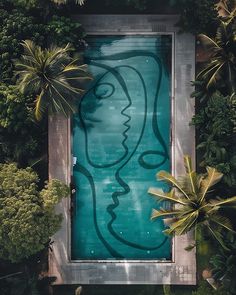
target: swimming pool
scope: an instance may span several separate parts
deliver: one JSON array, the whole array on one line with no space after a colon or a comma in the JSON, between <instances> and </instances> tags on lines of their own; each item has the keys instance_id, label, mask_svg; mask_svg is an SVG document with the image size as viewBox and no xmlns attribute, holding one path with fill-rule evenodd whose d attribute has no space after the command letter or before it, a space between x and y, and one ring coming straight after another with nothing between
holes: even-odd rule
<instances>
[{"instance_id":1,"label":"swimming pool","mask_svg":"<svg viewBox=\"0 0 236 295\"><path fill-rule=\"evenodd\" d=\"M73 155L74 159L73 176L76 189L76 194L73 199L72 236L71 250L73 260L108 260L117 259L138 260L171 260L171 239L163 234L164 225L162 220L150 221L151 212L153 207L157 208L156 201L146 193L150 186L166 188L162 183L155 182L155 174L160 170L170 171L171 79L171 62L172 42L171 35L139 35L128 36L92 36L88 38L88 45L85 55L85 60L94 78L79 105L79 113L73 119Z\"/></svg>"}]
</instances>

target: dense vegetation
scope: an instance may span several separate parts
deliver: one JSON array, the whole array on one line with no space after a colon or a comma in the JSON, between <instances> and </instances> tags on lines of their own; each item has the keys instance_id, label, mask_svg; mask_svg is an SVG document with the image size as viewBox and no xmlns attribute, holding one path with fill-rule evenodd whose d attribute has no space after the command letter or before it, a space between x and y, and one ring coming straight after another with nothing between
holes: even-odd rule
<instances>
[{"instance_id":1,"label":"dense vegetation","mask_svg":"<svg viewBox=\"0 0 236 295\"><path fill-rule=\"evenodd\" d=\"M176 13L180 14L180 18L178 24L180 31L189 32L194 34L203 33L207 33L211 34L218 22L217 13L215 5L219 0L139 0L65 0L15 0L17 1L9 0L1 1L5 3L7 2L14 5L19 8L23 8L41 15L43 7L43 13L47 15L56 10L67 12L73 13L148 13L156 14L165 13Z\"/></svg>"},{"instance_id":2,"label":"dense vegetation","mask_svg":"<svg viewBox=\"0 0 236 295\"><path fill-rule=\"evenodd\" d=\"M196 89L192 96L196 98L199 110L193 120L199 134L199 141L198 148L201 153L201 166L209 165L215 167L224 174L224 180L222 188L222 192L228 191L229 193L235 191L236 187L236 152L235 148L236 138L236 122L235 117L236 107L235 109L236 101L235 93L236 85L236 42L235 38L236 18L236 14L235 9L226 16L220 19L219 25L216 31L215 37L211 38L205 35L200 35L200 40L208 51L210 57L209 61L198 75L195 84Z\"/></svg>"},{"instance_id":3,"label":"dense vegetation","mask_svg":"<svg viewBox=\"0 0 236 295\"><path fill-rule=\"evenodd\" d=\"M235 198L236 186L236 151L235 147L236 141L236 99L235 95L236 83L236 41L235 37L236 25L236 1L220 1L221 14L210 31L210 35L200 34L199 41L208 55L206 62L201 67L196 79L193 83L195 90L192 95L196 100L197 108L192 123L196 126L198 138L198 149L199 170L203 171L203 167L207 167L207 173L199 178L185 159L186 176L181 178L179 182L165 172L159 172L159 178L168 182L176 189L166 193L154 190L149 191L163 200L167 199L179 204L178 209L168 210L163 209L153 212L152 218L169 217L167 233L182 234L192 228L196 231L199 225L208 227L208 232L200 230L200 241L196 241L197 247L201 243L209 244L210 238L209 232L222 246L215 249L215 254L210 258L212 273L213 277L220 288L216 292L212 290L210 294L236 294L236 286L233 278L236 274L235 237L235 225L234 218L235 212L228 211L222 216L218 216L218 212L214 212L213 206L220 202L220 197L223 198L221 205L232 201L235 208ZM213 169L224 176L219 184L217 178L211 177L213 183L218 185L210 193L203 206L202 181L206 183ZM205 285L200 285L199 290L192 294L206 294ZM227 234L218 227L226 228ZM195 32L199 32L195 22ZM201 33L205 31L200 25ZM215 225L211 229L212 220ZM199 239L199 233L194 236ZM224 212L219 209L220 214ZM192 249L191 245L188 250Z\"/></svg>"},{"instance_id":4,"label":"dense vegetation","mask_svg":"<svg viewBox=\"0 0 236 295\"><path fill-rule=\"evenodd\" d=\"M16 162L23 166L31 165L46 153L46 145L47 141L46 136L46 122L41 122L40 125L35 122L34 117L34 96L25 96L19 93L19 89L14 85L7 85L2 83L0 86L0 143L1 141L0 150L0 162Z\"/></svg>"},{"instance_id":5,"label":"dense vegetation","mask_svg":"<svg viewBox=\"0 0 236 295\"><path fill-rule=\"evenodd\" d=\"M166 233L170 235L182 235L193 229L196 238L199 228L207 229L208 233L218 242L223 249L228 250L227 246L225 244L221 233L226 230L230 232L234 232L230 219L222 215L223 210L225 206L228 208L236 206L236 196L229 198L221 199L214 193L212 193L212 187L220 181L223 175L214 168L207 167L207 173L203 174L197 174L192 167L191 160L188 156L184 156L184 163L186 174L177 180L167 172L161 170L157 175L159 180L164 181L171 185L171 190L168 192L154 188L149 190L149 192L160 200L168 201L180 207L173 206L168 210L162 208L158 210L154 209L152 215L152 219L163 217L171 217L169 220L169 228L164 231Z\"/></svg>"},{"instance_id":6,"label":"dense vegetation","mask_svg":"<svg viewBox=\"0 0 236 295\"><path fill-rule=\"evenodd\" d=\"M45 113L51 115L61 113L67 117L68 116L76 112L78 100L83 93L83 85L89 78L86 71L86 65L82 65L78 64L78 58L74 58L69 55L73 48L68 44L62 48L53 46L48 49L43 49L30 40L21 42L25 52L16 64L18 80L17 81L20 92L24 94L34 94L36 98L35 101L35 117L39 122Z\"/></svg>"},{"instance_id":7,"label":"dense vegetation","mask_svg":"<svg viewBox=\"0 0 236 295\"><path fill-rule=\"evenodd\" d=\"M79 23L61 15L56 6L51 10L53 3L48 5L48 1L0 1L0 141L0 294L39 294L39 287L43 290L41 294L47 294L49 280L38 280L38 275L43 270L38 267L40 252L44 253L44 264L47 259L43 250L49 248L50 238L60 227L62 216L55 213L55 207L62 198L68 196L69 192L68 187L59 181L53 180L45 184L47 177L47 116L44 116L39 123L35 118L36 99L39 94L36 88L30 89L26 83L20 87L17 81L23 72L23 65L27 58L21 60L21 65L16 73L16 60L20 60L24 52L23 40L28 39L38 54L37 58L44 54L47 58L58 50L57 58L50 60L50 65L59 72L67 59L67 67L71 66L70 73L72 78L79 72L75 68L75 64L71 64L74 52L80 50L84 45L82 38L84 33ZM44 109L49 107L45 102L40 112L49 113ZM62 52L68 42L72 45L65 48L64 56ZM82 72L86 72L82 66L80 73L82 77ZM46 281L47 288L41 288ZM45 48L55 48L53 52ZM76 67L80 67L82 62L78 62ZM28 59L28 67L32 65ZM68 100L68 92L64 98ZM27 91L21 91L24 87ZM70 86L75 90L74 85Z\"/></svg>"},{"instance_id":8,"label":"dense vegetation","mask_svg":"<svg viewBox=\"0 0 236 295\"><path fill-rule=\"evenodd\" d=\"M222 185L222 191L230 193L236 187L236 158L235 145L236 141L235 134L235 110L232 105L234 101L234 96L225 96L218 91L217 91L200 104L198 113L196 115L193 120L199 134L199 143L197 147L201 155L200 167L211 166L215 167L224 174ZM198 88L197 84L195 88Z\"/></svg>"},{"instance_id":9,"label":"dense vegetation","mask_svg":"<svg viewBox=\"0 0 236 295\"><path fill-rule=\"evenodd\" d=\"M2 8L0 11L0 66L1 70L0 75L1 82L14 83L15 79L13 72L14 69L13 64L13 60L21 55L22 51L20 41L26 39L30 39L39 44L43 44L45 41L45 35L46 27L42 24L37 23L37 20L33 17L25 15L17 10L14 9L10 12Z\"/></svg>"},{"instance_id":10,"label":"dense vegetation","mask_svg":"<svg viewBox=\"0 0 236 295\"><path fill-rule=\"evenodd\" d=\"M216 8L217 0L90 0L83 1L48 0L0 0L0 164L0 217L0 260L0 274L5 275L2 270L12 265L14 270L19 268L11 262L23 262L23 270L21 276L0 280L0 294L38 294L39 281L35 268L36 262L34 258L43 249L48 246L49 238L60 226L61 217L54 212L54 207L68 192L66 186L57 181L49 182L44 188L44 182L47 178L47 117L38 122L35 117L35 105L38 120L44 113L49 114L60 111L67 115L73 110L74 97L62 95L73 102L70 106L61 102L53 106L49 103L51 98L46 92L49 86L42 80L33 85L29 83L38 68L36 66L31 73L27 72L29 79L25 79L23 70L32 65L24 51L23 40L31 40L25 42L35 50L34 58L49 56L56 47L60 52L58 56L63 58L49 64L47 70L52 67L60 69L65 61L74 61L74 55L84 48L83 38L85 34L79 22L71 19L69 14L78 13L112 13L116 12L141 13L180 12L180 18L178 24L181 32L200 33L199 40L209 55L209 61L202 68L194 82L195 90L192 96L197 100L197 112L192 122L196 127L198 134L198 156L200 173L209 165L208 174L201 174L203 181L208 179L209 173L217 171L220 181L215 188L214 193L209 192L204 200L204 206L211 210L212 204L228 202L236 190L236 69L236 16L234 0L222 1L224 17L219 17ZM204 211L200 218L195 214L202 209L198 197L189 191L189 182L186 195L196 202L188 220L189 214L185 215L187 206L178 211L178 218L167 233L182 234L198 224L204 227L215 222L212 236L222 244L210 260L213 276L221 287L216 291L210 288L206 282L201 282L198 290L188 293L193 295L208 294L228 295L236 294L235 277L236 246L235 237L232 233L224 234L218 225L233 231L235 224L230 212L223 213L217 205L214 215ZM70 69L76 77L87 76L85 71L82 75L81 61ZM153 213L154 218L171 214L163 210ZM16 60L21 60L21 66L18 65L18 77L16 73ZM204 235L207 241L211 240L208 230ZM33 266L32 272L28 268L28 264L31 259ZM188 170L186 178L194 174L196 172ZM176 294L166 287L165 292ZM172 195L173 202L177 202L176 196ZM181 222L182 216L186 217L185 222ZM70 52L66 46L70 42ZM61 95L64 89L58 89ZM62 54L63 49L66 56Z\"/></svg>"},{"instance_id":11,"label":"dense vegetation","mask_svg":"<svg viewBox=\"0 0 236 295\"><path fill-rule=\"evenodd\" d=\"M37 174L29 168L23 169L18 169L15 164L0 164L0 185L1 189L0 198L0 258L6 260L13 262L18 262L35 254L44 248L49 241L50 237L60 228L61 216L54 213L54 208L60 201L64 197L68 195L68 189L66 185L60 183L59 181L53 180L46 185L44 189L39 190L37 184L39 180Z\"/></svg>"}]
</instances>

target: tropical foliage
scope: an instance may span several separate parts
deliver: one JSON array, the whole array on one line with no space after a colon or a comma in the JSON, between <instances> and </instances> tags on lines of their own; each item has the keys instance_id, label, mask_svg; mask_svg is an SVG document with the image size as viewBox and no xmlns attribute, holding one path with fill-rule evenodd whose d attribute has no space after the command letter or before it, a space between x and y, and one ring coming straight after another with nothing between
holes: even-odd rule
<instances>
[{"instance_id":1,"label":"tropical foliage","mask_svg":"<svg viewBox=\"0 0 236 295\"><path fill-rule=\"evenodd\" d=\"M201 158L200 167L211 166L216 168L216 169L224 174L222 185L222 191L231 190L236 186L236 152L235 148L236 140L236 133L235 106L234 108L235 100L235 96L224 96L219 91L206 94L202 89L202 85L198 80L195 84L196 90L192 95L198 99L203 100L199 102L200 105L199 110L193 119L192 123L195 125L199 135L198 139L199 143L197 147L201 154Z\"/></svg>"},{"instance_id":2,"label":"tropical foliage","mask_svg":"<svg viewBox=\"0 0 236 295\"><path fill-rule=\"evenodd\" d=\"M225 82L227 89L227 93L231 94L236 92L236 40L235 36L236 22L236 7L229 15L225 17L220 19L220 23L216 33L215 39L203 34L199 34L199 38L205 48L208 52L210 56L210 60L206 67L199 73L197 78L201 80L207 81L207 88L214 86L219 80Z\"/></svg>"},{"instance_id":3,"label":"tropical foliage","mask_svg":"<svg viewBox=\"0 0 236 295\"><path fill-rule=\"evenodd\" d=\"M212 271L214 279L223 285L224 289L231 293L232 294L236 294L236 283L235 279L236 275L236 239L235 235L229 234L224 237L224 238L227 245L228 251L225 251L221 249L219 253L213 256L210 261L213 267Z\"/></svg>"},{"instance_id":4,"label":"tropical foliage","mask_svg":"<svg viewBox=\"0 0 236 295\"><path fill-rule=\"evenodd\" d=\"M225 290L226 289L220 288L216 290L215 290L210 286L208 282L204 281L201 281L197 289L197 290L192 292L192 295L230 295L230 293Z\"/></svg>"},{"instance_id":5,"label":"tropical foliage","mask_svg":"<svg viewBox=\"0 0 236 295\"><path fill-rule=\"evenodd\" d=\"M62 47L69 43L77 50L81 49L84 45L83 38L85 34L79 22L67 17L54 15L45 22L34 16L30 16L16 9L12 10L0 9L0 69L1 67L0 76L0 81L10 84L15 83L15 76L13 75L14 69L14 65L13 61L21 56L23 49L21 45L21 40L29 39L38 45L46 47L52 43Z\"/></svg>"},{"instance_id":6,"label":"tropical foliage","mask_svg":"<svg viewBox=\"0 0 236 295\"><path fill-rule=\"evenodd\" d=\"M80 65L77 58L72 58L69 54L71 48L68 43L64 48L52 47L49 49L43 49L35 44L31 41L27 40L22 43L24 49L24 53L21 58L16 64L18 77L19 88L22 93L27 94L34 94L36 97L35 116L37 120L40 120L45 112L50 114L57 113L61 113L66 116L67 116L76 111L76 104L78 100L84 92L82 88L84 83L89 79L86 69L86 65Z\"/></svg>"},{"instance_id":7,"label":"tropical foliage","mask_svg":"<svg viewBox=\"0 0 236 295\"><path fill-rule=\"evenodd\" d=\"M9 83L14 83L15 81L13 74L14 67L13 66L13 59L17 58L22 54L22 49L20 44L21 40L26 39L30 39L40 45L42 45L45 41L46 30L44 24L38 24L36 19L31 16L27 16L20 12L16 10L8 11L4 9L0 9L0 69L1 67L0 76L0 80Z\"/></svg>"},{"instance_id":8,"label":"tropical foliage","mask_svg":"<svg viewBox=\"0 0 236 295\"><path fill-rule=\"evenodd\" d=\"M149 0L122 0L116 1L106 0L104 4L103 2L103 5L108 5L121 6L125 5L127 6L131 6L141 11L146 9L148 5L149 4L153 2ZM77 4L81 5L81 6L85 4L85 2L90 2L87 0L70 0L72 1L64 0L50 0L57 4L68 4L72 2L74 2ZM160 0L156 2L161 2Z\"/></svg>"},{"instance_id":9,"label":"tropical foliage","mask_svg":"<svg viewBox=\"0 0 236 295\"><path fill-rule=\"evenodd\" d=\"M218 23L218 15L216 7L218 0L173 0L172 3L178 8L180 15L179 20L177 24L180 28L180 32L189 32L195 35L201 33L212 33L217 25Z\"/></svg>"},{"instance_id":10,"label":"tropical foliage","mask_svg":"<svg viewBox=\"0 0 236 295\"><path fill-rule=\"evenodd\" d=\"M53 277L38 277L38 276L37 272L33 271L28 265L24 269L24 270L20 272L16 275L11 276L7 276L4 278L0 278L0 289L1 295L51 295L50 289L51 285L55 280L57 278Z\"/></svg>"},{"instance_id":11,"label":"tropical foliage","mask_svg":"<svg viewBox=\"0 0 236 295\"><path fill-rule=\"evenodd\" d=\"M216 240L220 243L223 248L226 248L223 241L221 233L218 229L228 230L233 232L232 226L230 220L226 217L220 214L221 209L232 206L236 204L236 196L226 199L222 199L212 194L212 187L220 181L223 175L214 168L207 167L207 174L197 174L192 168L190 156L185 156L184 159L186 174L177 180L170 173L161 170L157 175L159 180L167 182L171 187L170 192L163 192L163 190L152 188L149 189L149 193L157 197L158 201L168 201L176 205L169 209L162 209L158 210L154 209L151 218L154 219L162 217L171 217L169 228L164 231L165 233L170 234L183 235L192 229L196 231L198 226L202 226L206 227Z\"/></svg>"},{"instance_id":12,"label":"tropical foliage","mask_svg":"<svg viewBox=\"0 0 236 295\"><path fill-rule=\"evenodd\" d=\"M85 33L80 23L70 18L62 16L53 15L49 21L48 20L47 29L47 39L50 45L51 43L55 44L58 46L62 47L69 43L70 43L73 48L78 51L79 51L84 48L84 44L83 37L85 37Z\"/></svg>"},{"instance_id":13,"label":"tropical foliage","mask_svg":"<svg viewBox=\"0 0 236 295\"><path fill-rule=\"evenodd\" d=\"M17 162L21 165L31 165L38 158L46 152L47 133L46 130L46 121L39 125L33 120L34 114L34 98L31 96L25 96L19 93L17 86L0 84L0 162L12 161Z\"/></svg>"},{"instance_id":14,"label":"tropical foliage","mask_svg":"<svg viewBox=\"0 0 236 295\"><path fill-rule=\"evenodd\" d=\"M69 191L67 186L56 180L51 181L41 190L38 189L37 184L39 179L36 173L29 168L25 169L18 169L15 164L0 164L0 185L1 189L0 196L0 258L4 260L9 260L12 262L18 262L29 257L43 249L51 236L59 229L62 218L61 215L55 214L54 210L55 206L59 203L62 198L67 196Z\"/></svg>"},{"instance_id":15,"label":"tropical foliage","mask_svg":"<svg viewBox=\"0 0 236 295\"><path fill-rule=\"evenodd\" d=\"M200 39L205 47L208 51L210 58L206 65L203 66L203 70L198 75L198 80L194 82L195 90L192 95L197 99L197 113L193 119L193 123L196 127L198 131L198 142L199 155L201 160L200 166L212 166L224 174L223 181L221 186L221 191L230 195L236 188L236 152L234 148L236 141L236 98L235 94L236 72L236 41L235 37L236 21L236 16L235 1L221 1L225 16L219 19L219 25L214 39L206 35L200 35Z\"/></svg>"},{"instance_id":16,"label":"tropical foliage","mask_svg":"<svg viewBox=\"0 0 236 295\"><path fill-rule=\"evenodd\" d=\"M236 294L236 284L235 280L236 272L236 255L217 254L211 258L211 264L212 262L214 269L213 267L214 278L223 284L225 290L229 290L230 294Z\"/></svg>"},{"instance_id":17,"label":"tropical foliage","mask_svg":"<svg viewBox=\"0 0 236 295\"><path fill-rule=\"evenodd\" d=\"M84 4L86 0L6 0L4 1L12 4L18 7L24 8L29 10L32 9L45 9L46 7L47 11L49 7L50 8L50 4L56 4L57 5L73 3L80 5L82 5ZM51 7L55 9L55 6L53 7Z\"/></svg>"}]
</instances>

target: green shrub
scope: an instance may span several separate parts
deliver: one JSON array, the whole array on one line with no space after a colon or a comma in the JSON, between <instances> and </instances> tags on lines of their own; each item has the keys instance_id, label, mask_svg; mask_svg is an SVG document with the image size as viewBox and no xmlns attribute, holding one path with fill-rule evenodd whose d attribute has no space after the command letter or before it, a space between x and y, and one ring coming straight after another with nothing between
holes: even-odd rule
<instances>
[{"instance_id":1,"label":"green shrub","mask_svg":"<svg viewBox=\"0 0 236 295\"><path fill-rule=\"evenodd\" d=\"M218 0L197 0L199 1L193 0L173 0L171 1L178 9L180 14L180 18L177 24L180 28L180 32L189 32L193 34L206 33L210 34L214 33L218 22L218 14L214 4L218 4Z\"/></svg>"},{"instance_id":2,"label":"green shrub","mask_svg":"<svg viewBox=\"0 0 236 295\"><path fill-rule=\"evenodd\" d=\"M6 82L11 83L15 81L13 73L13 59L18 58L22 52L22 48L20 44L21 40L28 39L32 40L38 44L43 44L45 40L45 28L43 24L37 24L35 17L27 16L20 12L16 10L9 12L3 9L0 9L0 69L1 67L0 76L0 80Z\"/></svg>"},{"instance_id":3,"label":"green shrub","mask_svg":"<svg viewBox=\"0 0 236 295\"><path fill-rule=\"evenodd\" d=\"M219 18L219 24L216 31L215 36L211 38L204 34L199 34L199 40L204 49L209 57L208 61L200 72L197 77L198 80L203 80L206 84L207 89L211 88L219 90L223 93L230 95L236 92L236 42L235 38L236 26L236 13L234 9L228 16L223 18Z\"/></svg>"},{"instance_id":4,"label":"green shrub","mask_svg":"<svg viewBox=\"0 0 236 295\"><path fill-rule=\"evenodd\" d=\"M197 290L192 292L192 295L231 295L225 289L221 288L219 290L215 290L205 281L201 281L199 285Z\"/></svg>"},{"instance_id":5,"label":"green shrub","mask_svg":"<svg viewBox=\"0 0 236 295\"><path fill-rule=\"evenodd\" d=\"M30 160L41 156L43 152L42 150L46 148L45 142L47 138L46 128L45 124L37 125L33 119L34 117L34 98L31 96L24 96L20 94L16 86L8 86L4 84L0 84L0 162L11 161L15 161L23 165L28 164Z\"/></svg>"},{"instance_id":6,"label":"green shrub","mask_svg":"<svg viewBox=\"0 0 236 295\"><path fill-rule=\"evenodd\" d=\"M54 15L48 23L47 25L48 39L49 42L57 45L61 47L62 47L69 43L77 50L80 50L83 45L83 39L82 39L85 35L85 33L80 23L71 19L72 18L67 18L67 17Z\"/></svg>"},{"instance_id":7,"label":"green shrub","mask_svg":"<svg viewBox=\"0 0 236 295\"><path fill-rule=\"evenodd\" d=\"M195 125L199 135L199 143L197 148L201 153L201 161L200 165L204 167L207 166L215 167L216 169L224 174L224 187L227 183L228 188L232 190L236 185L236 153L235 146L236 142L235 125L235 111L232 105L233 101L232 97L228 96L224 96L219 92L215 92L201 104L198 112L194 117L192 122Z\"/></svg>"},{"instance_id":8,"label":"green shrub","mask_svg":"<svg viewBox=\"0 0 236 295\"><path fill-rule=\"evenodd\" d=\"M42 250L48 242L51 236L59 229L62 218L61 215L55 214L54 209L56 205L62 198L67 196L69 192L68 187L57 180L53 180L48 183L43 190L40 191L37 186L39 180L37 174L29 168L23 169L18 169L15 164L0 164L0 185L1 189L0 196L0 258L4 260L9 260L12 262L18 262L31 256Z\"/></svg>"},{"instance_id":9,"label":"green shrub","mask_svg":"<svg viewBox=\"0 0 236 295\"><path fill-rule=\"evenodd\" d=\"M23 40L29 39L38 45L45 47L52 43L61 46L71 43L76 50L80 49L83 45L84 32L81 26L78 22L66 17L54 16L48 20L48 22L44 24L41 20L31 16L29 16L17 10L8 11L0 8L0 69L1 67L0 76L0 81L10 84L14 84L15 82L13 61L21 56L23 49L20 42Z\"/></svg>"},{"instance_id":10,"label":"green shrub","mask_svg":"<svg viewBox=\"0 0 236 295\"><path fill-rule=\"evenodd\" d=\"M22 7L25 9L35 8L40 7L40 1L38 0L10 0L13 4L17 6Z\"/></svg>"},{"instance_id":11,"label":"green shrub","mask_svg":"<svg viewBox=\"0 0 236 295\"><path fill-rule=\"evenodd\" d=\"M43 17L48 16L50 9L54 9L53 10L55 14L55 9L58 7L52 2L54 1L46 0L0 0L0 7L4 8L4 9L8 8L13 9L11 8L16 8L17 10L21 10L22 12L26 11L28 12L36 14L34 15L39 15Z\"/></svg>"},{"instance_id":12,"label":"green shrub","mask_svg":"<svg viewBox=\"0 0 236 295\"><path fill-rule=\"evenodd\" d=\"M7 129L9 133L13 132L21 133L23 136L26 135L29 130L25 130L22 126L23 124L27 125L32 124L32 108L33 98L30 96L24 96L18 92L17 87L12 85L8 86L4 84L0 84L0 127Z\"/></svg>"},{"instance_id":13,"label":"green shrub","mask_svg":"<svg viewBox=\"0 0 236 295\"><path fill-rule=\"evenodd\" d=\"M225 243L226 243L229 250L225 251L221 249L219 249L219 253L213 256L210 261L213 267L212 271L214 279L218 282L223 286L225 290L229 291L232 294L236 294L236 283L235 279L236 275L236 237L233 235L228 233L225 237Z\"/></svg>"}]
</instances>

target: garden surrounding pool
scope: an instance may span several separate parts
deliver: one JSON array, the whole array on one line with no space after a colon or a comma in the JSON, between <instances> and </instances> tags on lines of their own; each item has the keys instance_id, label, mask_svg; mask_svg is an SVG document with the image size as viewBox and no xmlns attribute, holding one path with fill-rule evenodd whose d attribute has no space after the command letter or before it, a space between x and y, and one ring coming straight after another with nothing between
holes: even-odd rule
<instances>
[{"instance_id":1,"label":"garden surrounding pool","mask_svg":"<svg viewBox=\"0 0 236 295\"><path fill-rule=\"evenodd\" d=\"M161 232L166 228L162 220L150 221L152 208L167 207L169 204L157 204L156 200L147 193L148 188L153 186L168 189L163 183L156 181L155 174L161 170L170 171L170 149L171 145L170 138L171 119L172 35L147 35L103 36L87 37L87 48L85 52L85 60L94 78L80 102L78 115L74 116L72 125L73 155L74 159L73 176L76 192L73 198L72 231L71 251L73 260L171 260L171 239Z\"/></svg>"}]
</instances>

